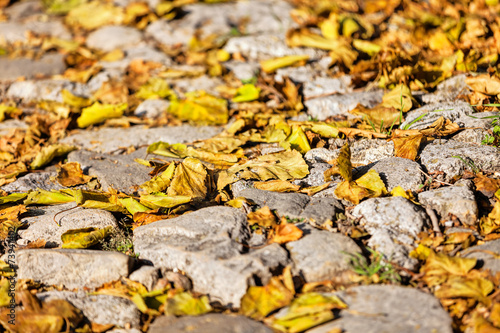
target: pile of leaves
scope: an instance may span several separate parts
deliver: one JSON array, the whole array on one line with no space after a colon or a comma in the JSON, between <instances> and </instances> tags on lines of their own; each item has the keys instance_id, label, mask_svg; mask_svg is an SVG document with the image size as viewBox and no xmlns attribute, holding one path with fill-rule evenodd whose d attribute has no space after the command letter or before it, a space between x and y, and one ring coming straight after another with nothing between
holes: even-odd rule
<instances>
[{"instance_id":1,"label":"pile of leaves","mask_svg":"<svg viewBox=\"0 0 500 333\"><path fill-rule=\"evenodd\" d=\"M252 231L266 235L267 243L281 244L302 238L302 232L292 221L264 207L259 209L250 201L232 196L231 185L239 180L251 180L256 188L270 191L314 194L339 181L335 195L355 205L368 197L401 196L417 203L414 194L399 187L389 193L377 172L371 171L356 180L353 176L349 142L362 138L393 140L396 156L416 161L421 144L458 133L464 128L442 117L423 130L399 129L407 112L420 106L411 92L433 90L440 82L458 73L482 72L466 79L473 92L461 97L481 111L497 110L500 93L498 54L500 50L499 2L494 0L427 2L403 0L356 1L290 0L296 8L290 13L298 27L287 32L286 41L290 47L308 47L328 51L331 59L329 76L350 74L355 88L376 86L387 89L382 102L371 109L360 105L350 112L360 117L300 121L291 119L306 112L300 85L287 78L275 83L272 74L279 68L305 65L310 59L304 54L261 61L261 74L245 83L238 80L222 66L229 59L246 61L241 54L229 54L221 48L230 36L193 36L188 46L163 49L176 63L194 65L191 69L171 69L159 63L135 60L130 63L122 80L105 82L89 99L77 96L67 90L62 91L62 103L41 99L34 105L24 105L6 99L0 102L0 121L11 118L24 120L30 127L13 131L0 138L0 185L11 183L19 177L51 165L59 166L55 181L68 188L58 191L39 190L0 196L0 238L6 240L9 230L25 227L19 220L27 214L30 205L52 205L73 202L79 207L105 209L125 218L127 230L159 220L171 218L200 207L222 205L246 209ZM407 271L371 249L371 256L352 257L353 270L342 274L332 281L307 284L294 280L289 267L265 285L250 287L242 302L239 312L283 332L299 332L334 318L334 310L348 306L335 296L325 296L319 291L334 291L352 285L381 283L408 285L434 294L452 317L456 331L493 332L500 330L500 277L478 267L476 259L466 259L461 256L470 246L500 238L500 182L498 176L485 170L472 170L462 176L474 180L482 217L475 224L467 227L477 233L457 232L443 236L439 230L429 229L422 233L419 246L411 255L420 261L420 272ZM98 127L175 126L185 122L197 125L227 125L222 133L212 138L186 144L152 143L146 152L163 158L135 160L151 168L151 179L143 184L132 194L101 190L98 180L84 174L78 163L64 163L64 157L76 147L59 143L60 139L77 130ZM101 62L122 60L125 54L120 50L104 53L86 47L83 41L90 31L111 23L142 28L159 19L174 20L182 17L182 7L196 0L161 1L154 10L144 3L134 2L122 9L106 1L71 0L43 0L47 14L64 16L64 22L76 37L72 41L32 33L23 44L0 43L0 56L36 58L48 52L61 52L69 69L61 76L74 82L86 83L101 71ZM197 315L213 311L225 311L210 303L207 297L188 291L171 283L150 291L137 282L124 279L100 287L96 293L125 297L132 300L143 314L143 330L158 315ZM84 322L81 312L65 301L40 303L31 293L49 287L23 280L16 287L17 302L23 305L16 328L0 320L5 329L22 332L23 325L39 325L52 333L75 328L81 331L104 331L110 328ZM307 176L310 169L302 156L313 148L328 147L332 139L347 139L338 158L328 162L333 166L324 173L324 185L312 187L297 186L293 181ZM109 228L71 230L62 235L63 248L103 248L118 233ZM168 85L171 79L206 75L222 77L225 85L218 87L219 97L201 90L179 95ZM344 232L366 248L367 233L348 216L339 216L336 222L329 221L316 227ZM158 119L144 119L132 115L135 108L146 99L170 100L169 108ZM6 265L0 267L0 306L8 306L11 269ZM485 143L499 146L498 119ZM122 236L117 249L134 256L129 238ZM445 186L429 174L429 180L420 190ZM261 155L259 149L270 146L284 149L276 153ZM44 241L27 244L32 248L45 247ZM275 315L277 310L289 305L285 314ZM245 22L241 22L238 33L245 34ZM9 0L0 1L0 9L9 5Z\"/></svg>"}]
</instances>

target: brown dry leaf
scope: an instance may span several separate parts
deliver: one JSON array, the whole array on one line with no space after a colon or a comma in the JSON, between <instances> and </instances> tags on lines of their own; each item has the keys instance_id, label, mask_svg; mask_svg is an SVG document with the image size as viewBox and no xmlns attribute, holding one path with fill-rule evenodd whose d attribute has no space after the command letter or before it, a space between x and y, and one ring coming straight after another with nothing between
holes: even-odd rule
<instances>
[{"instance_id":1,"label":"brown dry leaf","mask_svg":"<svg viewBox=\"0 0 500 333\"><path fill-rule=\"evenodd\" d=\"M329 182L327 182L321 185L308 187L300 189L298 192L306 194L310 196L311 196L329 187L331 183Z\"/></svg>"},{"instance_id":2,"label":"brown dry leaf","mask_svg":"<svg viewBox=\"0 0 500 333\"><path fill-rule=\"evenodd\" d=\"M303 234L303 231L295 225L291 223L287 223L285 217L283 217L280 224L275 226L271 234L270 241L274 243L283 244L288 242L295 241L301 238Z\"/></svg>"},{"instance_id":3,"label":"brown dry leaf","mask_svg":"<svg viewBox=\"0 0 500 333\"><path fill-rule=\"evenodd\" d=\"M500 79L496 76L491 76L487 74L483 74L478 76L470 77L466 78L467 85L471 87L474 91L489 95L500 95Z\"/></svg>"},{"instance_id":4,"label":"brown dry leaf","mask_svg":"<svg viewBox=\"0 0 500 333\"><path fill-rule=\"evenodd\" d=\"M450 120L443 117L440 117L426 129L420 130L420 134L421 133L426 136L445 136L453 134L461 129L458 124L454 123Z\"/></svg>"},{"instance_id":5,"label":"brown dry leaf","mask_svg":"<svg viewBox=\"0 0 500 333\"><path fill-rule=\"evenodd\" d=\"M478 173L474 179L475 187L476 187L476 191L480 192L484 195L489 198L493 197L496 191L500 190L500 181L499 179L495 179L484 176L482 173Z\"/></svg>"},{"instance_id":6,"label":"brown dry leaf","mask_svg":"<svg viewBox=\"0 0 500 333\"><path fill-rule=\"evenodd\" d=\"M70 163L63 164L58 171L56 179L62 186L69 187L85 184L89 182L93 178L90 176L84 175L80 165L78 162L68 162Z\"/></svg>"},{"instance_id":7,"label":"brown dry leaf","mask_svg":"<svg viewBox=\"0 0 500 333\"><path fill-rule=\"evenodd\" d=\"M94 99L99 101L103 104L108 104L112 105L117 104L124 104L128 102L128 88L124 83L120 82L109 81L105 81L100 87L93 95Z\"/></svg>"},{"instance_id":8,"label":"brown dry leaf","mask_svg":"<svg viewBox=\"0 0 500 333\"><path fill-rule=\"evenodd\" d=\"M17 220L21 214L28 212L25 205L20 204L13 206L4 208L0 210L0 219L3 220Z\"/></svg>"},{"instance_id":9,"label":"brown dry leaf","mask_svg":"<svg viewBox=\"0 0 500 333\"><path fill-rule=\"evenodd\" d=\"M367 108L360 104L359 104L350 112L357 115L362 115L366 117L376 128L376 129L383 128L383 129L393 127L401 123L400 115L400 111L393 107L387 107L383 105L379 105L373 108Z\"/></svg>"},{"instance_id":10,"label":"brown dry leaf","mask_svg":"<svg viewBox=\"0 0 500 333\"><path fill-rule=\"evenodd\" d=\"M276 192L295 192L299 190L301 186L293 184L288 181L280 180L270 180L272 181L262 182L256 182L253 184L255 188L263 190L271 191Z\"/></svg>"},{"instance_id":11,"label":"brown dry leaf","mask_svg":"<svg viewBox=\"0 0 500 333\"><path fill-rule=\"evenodd\" d=\"M347 136L349 138L353 138L357 136L368 138L368 139L379 138L385 139L389 137L387 134L379 133L371 131L361 129L353 128L345 128L341 127L337 130Z\"/></svg>"},{"instance_id":12,"label":"brown dry leaf","mask_svg":"<svg viewBox=\"0 0 500 333\"><path fill-rule=\"evenodd\" d=\"M268 206L265 206L261 208L247 214L247 218L248 224L252 226L256 224L263 228L272 228L276 226L276 218L275 216L269 208Z\"/></svg>"},{"instance_id":13,"label":"brown dry leaf","mask_svg":"<svg viewBox=\"0 0 500 333\"><path fill-rule=\"evenodd\" d=\"M185 196L195 198L204 199L207 194L208 173L204 165L197 159L188 157L184 159L184 161L177 166L170 184L167 190L167 195L172 196Z\"/></svg>"},{"instance_id":14,"label":"brown dry leaf","mask_svg":"<svg viewBox=\"0 0 500 333\"><path fill-rule=\"evenodd\" d=\"M393 135L391 139L394 143L395 149L395 156L408 159L413 160L417 157L420 146L423 139L423 134L416 134L418 135L404 136L397 136Z\"/></svg>"}]
</instances>

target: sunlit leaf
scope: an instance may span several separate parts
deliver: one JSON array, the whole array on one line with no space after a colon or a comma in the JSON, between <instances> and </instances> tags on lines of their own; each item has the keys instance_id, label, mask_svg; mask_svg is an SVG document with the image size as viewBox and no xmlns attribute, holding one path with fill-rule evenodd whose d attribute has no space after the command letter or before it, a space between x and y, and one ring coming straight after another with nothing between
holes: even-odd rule
<instances>
[{"instance_id":1,"label":"sunlit leaf","mask_svg":"<svg viewBox=\"0 0 500 333\"><path fill-rule=\"evenodd\" d=\"M259 94L261 89L256 87L254 84L245 84L237 89L236 94L236 96L232 98L232 102L239 103L244 102L248 102L256 100L259 98Z\"/></svg>"},{"instance_id":2,"label":"sunlit leaf","mask_svg":"<svg viewBox=\"0 0 500 333\"><path fill-rule=\"evenodd\" d=\"M475 258L467 258L451 257L441 253L436 253L432 251L428 256L425 263L421 268L421 272L426 274L422 279L430 286L434 286L442 283L446 281L450 275L465 276L476 265L477 259Z\"/></svg>"},{"instance_id":3,"label":"sunlit leaf","mask_svg":"<svg viewBox=\"0 0 500 333\"><path fill-rule=\"evenodd\" d=\"M11 105L3 103L1 104L0 105L0 122L4 120L8 114L10 116L15 115L20 115L22 114L22 110L21 110L14 105Z\"/></svg>"},{"instance_id":4,"label":"sunlit leaf","mask_svg":"<svg viewBox=\"0 0 500 333\"><path fill-rule=\"evenodd\" d=\"M309 55L291 55L282 57L266 60L261 61L260 64L263 71L267 73L271 73L275 71L280 68L291 66L297 63L304 62L309 59Z\"/></svg>"},{"instance_id":5,"label":"sunlit leaf","mask_svg":"<svg viewBox=\"0 0 500 333\"><path fill-rule=\"evenodd\" d=\"M292 132L288 138L287 137L286 142L290 143L291 148L296 150L304 154L305 153L311 149L309 142L307 138L307 137L303 131L300 126L292 126Z\"/></svg>"},{"instance_id":6,"label":"sunlit leaf","mask_svg":"<svg viewBox=\"0 0 500 333\"><path fill-rule=\"evenodd\" d=\"M271 211L268 206L263 206L265 207L260 208L253 212L248 213L247 216L247 221L249 225L258 225L263 228L271 228L276 226L277 221L275 216Z\"/></svg>"},{"instance_id":7,"label":"sunlit leaf","mask_svg":"<svg viewBox=\"0 0 500 333\"><path fill-rule=\"evenodd\" d=\"M496 95L500 94L500 79L495 75L482 74L475 76L466 78L466 82L468 86L472 88L474 91L482 93L488 95Z\"/></svg>"},{"instance_id":8,"label":"sunlit leaf","mask_svg":"<svg viewBox=\"0 0 500 333\"><path fill-rule=\"evenodd\" d=\"M384 183L377 172L373 168L365 174L359 178L355 181L357 185L361 186L367 189L371 192L371 197L378 197L387 194L387 190Z\"/></svg>"},{"instance_id":9,"label":"sunlit leaf","mask_svg":"<svg viewBox=\"0 0 500 333\"><path fill-rule=\"evenodd\" d=\"M153 209L160 208L171 208L191 201L191 197L187 196L169 196L165 194L159 193L155 193L157 194L143 195L140 196L140 203L144 205Z\"/></svg>"},{"instance_id":10,"label":"sunlit leaf","mask_svg":"<svg viewBox=\"0 0 500 333\"><path fill-rule=\"evenodd\" d=\"M217 125L226 124L228 120L228 114L227 101L223 99L210 95L203 91L196 91L194 92L186 93L186 100L172 100L167 112L172 114L181 120L195 123L201 125Z\"/></svg>"},{"instance_id":11,"label":"sunlit leaf","mask_svg":"<svg viewBox=\"0 0 500 333\"><path fill-rule=\"evenodd\" d=\"M494 284L489 280L482 278L475 278L471 279L460 277L452 277L439 287L435 292L435 296L439 298L455 298L460 297L462 298L467 297L472 298L488 306L491 304L491 300L486 297L494 290Z\"/></svg>"},{"instance_id":12,"label":"sunlit leaf","mask_svg":"<svg viewBox=\"0 0 500 333\"><path fill-rule=\"evenodd\" d=\"M359 204L362 199L372 197L373 193L371 191L364 187L357 185L354 181L350 182L346 181L342 181L344 182L339 183L336 188L334 192L337 197L344 199L351 202L355 204Z\"/></svg>"},{"instance_id":13,"label":"sunlit leaf","mask_svg":"<svg viewBox=\"0 0 500 333\"><path fill-rule=\"evenodd\" d=\"M89 107L83 109L81 114L77 121L78 127L83 128L96 124L101 123L108 119L117 118L122 117L123 113L127 108L127 104L113 105L103 104L96 102Z\"/></svg>"},{"instance_id":14,"label":"sunlit leaf","mask_svg":"<svg viewBox=\"0 0 500 333\"><path fill-rule=\"evenodd\" d=\"M84 3L88 1L86 0L43 0L42 3L46 9L48 13L52 14L59 15L67 14L71 9L75 8Z\"/></svg>"},{"instance_id":15,"label":"sunlit leaf","mask_svg":"<svg viewBox=\"0 0 500 333\"><path fill-rule=\"evenodd\" d=\"M156 176L150 180L139 186L147 194L157 192L161 192L167 189L171 182L172 178L174 175L175 167L176 169L175 163L170 163L167 168L160 174Z\"/></svg>"},{"instance_id":16,"label":"sunlit leaf","mask_svg":"<svg viewBox=\"0 0 500 333\"><path fill-rule=\"evenodd\" d=\"M147 212L151 210L147 207L141 204L136 200L130 197L126 198L119 198L118 201L121 205L125 207L129 213L133 215L137 213L138 212Z\"/></svg>"},{"instance_id":17,"label":"sunlit leaf","mask_svg":"<svg viewBox=\"0 0 500 333\"><path fill-rule=\"evenodd\" d=\"M178 316L187 315L195 316L210 312L212 311L212 307L210 306L208 296L203 296L196 298L189 292L181 292L168 299L165 304L165 314Z\"/></svg>"},{"instance_id":18,"label":"sunlit leaf","mask_svg":"<svg viewBox=\"0 0 500 333\"><path fill-rule=\"evenodd\" d=\"M57 175L56 179L62 186L69 187L88 183L92 178L91 176L84 175L80 165L78 162L68 162L70 163L63 164L59 170Z\"/></svg>"},{"instance_id":19,"label":"sunlit leaf","mask_svg":"<svg viewBox=\"0 0 500 333\"><path fill-rule=\"evenodd\" d=\"M8 194L10 195L0 197L0 204L3 204L11 202L16 202L25 199L28 195L28 193L11 193L13 194Z\"/></svg>"},{"instance_id":20,"label":"sunlit leaf","mask_svg":"<svg viewBox=\"0 0 500 333\"><path fill-rule=\"evenodd\" d=\"M98 243L112 233L113 227L109 226L104 228L92 228L72 229L65 232L61 235L61 239L63 243L61 248L83 249L88 248Z\"/></svg>"},{"instance_id":21,"label":"sunlit leaf","mask_svg":"<svg viewBox=\"0 0 500 333\"><path fill-rule=\"evenodd\" d=\"M342 148L340 150L339 155L337 158L337 166L340 174L345 181L350 182L351 182L353 178L352 174L351 153L349 144L346 142Z\"/></svg>"},{"instance_id":22,"label":"sunlit leaf","mask_svg":"<svg viewBox=\"0 0 500 333\"><path fill-rule=\"evenodd\" d=\"M28 192L27 198L23 201L25 205L35 204L42 205L50 205L66 203L75 201L74 197L59 191L48 191L41 189L36 190Z\"/></svg>"},{"instance_id":23,"label":"sunlit leaf","mask_svg":"<svg viewBox=\"0 0 500 333\"><path fill-rule=\"evenodd\" d=\"M193 198L204 199L207 194L207 188L208 174L205 167L198 159L192 158L187 158L176 167L172 180L167 190L167 194L172 197L179 196L183 196Z\"/></svg>"},{"instance_id":24,"label":"sunlit leaf","mask_svg":"<svg viewBox=\"0 0 500 333\"><path fill-rule=\"evenodd\" d=\"M280 180L270 180L272 181L260 182L256 182L253 184L255 188L263 190L271 191L276 192L295 192L299 190L301 186L293 184L288 181Z\"/></svg>"},{"instance_id":25,"label":"sunlit leaf","mask_svg":"<svg viewBox=\"0 0 500 333\"><path fill-rule=\"evenodd\" d=\"M92 1L71 9L64 20L68 25L77 27L79 26L85 29L90 30L106 25L118 24L122 23L124 16L124 12L122 8L113 6L111 3L103 3L99 1Z\"/></svg>"},{"instance_id":26,"label":"sunlit leaf","mask_svg":"<svg viewBox=\"0 0 500 333\"><path fill-rule=\"evenodd\" d=\"M303 235L303 231L295 225L291 223L286 223L286 219L283 218L280 224L275 226L273 230L272 235L271 241L275 243L282 244L300 239Z\"/></svg>"},{"instance_id":27,"label":"sunlit leaf","mask_svg":"<svg viewBox=\"0 0 500 333\"><path fill-rule=\"evenodd\" d=\"M397 157L406 158L414 161L417 156L420 146L423 139L423 134L413 135L404 137L402 136L394 136L390 139L394 142L395 156Z\"/></svg>"},{"instance_id":28,"label":"sunlit leaf","mask_svg":"<svg viewBox=\"0 0 500 333\"><path fill-rule=\"evenodd\" d=\"M142 99L154 99L167 98L171 96L174 96L174 92L171 90L169 85L166 80L157 77L153 77L148 80L146 84L142 85L136 93L136 96Z\"/></svg>"}]
</instances>

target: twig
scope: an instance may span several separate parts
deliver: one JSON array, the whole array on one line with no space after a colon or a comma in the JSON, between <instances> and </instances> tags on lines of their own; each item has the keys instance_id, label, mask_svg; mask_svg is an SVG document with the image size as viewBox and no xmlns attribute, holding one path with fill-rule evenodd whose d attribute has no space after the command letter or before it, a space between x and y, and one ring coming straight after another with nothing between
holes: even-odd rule
<instances>
[{"instance_id":1,"label":"twig","mask_svg":"<svg viewBox=\"0 0 500 333\"><path fill-rule=\"evenodd\" d=\"M434 210L428 207L425 207L426 211L432 222L433 230L435 233L436 231L437 236L441 237L443 236L440 229L439 224L439 222L435 212L434 211Z\"/></svg>"},{"instance_id":2,"label":"twig","mask_svg":"<svg viewBox=\"0 0 500 333\"><path fill-rule=\"evenodd\" d=\"M452 186L454 185L446 182L444 182L440 181L436 179L435 179L428 174L423 171L424 170L418 169L420 172L430 179L439 183L446 185Z\"/></svg>"},{"instance_id":3,"label":"twig","mask_svg":"<svg viewBox=\"0 0 500 333\"><path fill-rule=\"evenodd\" d=\"M60 227L61 225L56 220L56 216L64 212L66 212L74 209L80 207L77 205L73 207L71 207L71 208L60 211L54 215L53 219L56 224Z\"/></svg>"}]
</instances>

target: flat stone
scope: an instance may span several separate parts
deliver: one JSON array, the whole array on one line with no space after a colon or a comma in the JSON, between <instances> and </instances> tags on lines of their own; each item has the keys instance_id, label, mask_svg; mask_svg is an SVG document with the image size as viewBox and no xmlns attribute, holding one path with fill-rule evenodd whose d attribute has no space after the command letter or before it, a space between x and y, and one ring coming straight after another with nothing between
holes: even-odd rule
<instances>
[{"instance_id":1,"label":"flat stone","mask_svg":"<svg viewBox=\"0 0 500 333\"><path fill-rule=\"evenodd\" d=\"M132 194L138 190L138 186L151 179L148 174L151 169L134 161L135 158L144 158L146 154L146 149L142 149L127 155L121 155L101 154L84 150L73 151L68 156L68 162L79 162L82 168L88 175L96 177L101 185L102 191L108 191L111 186L114 189L128 194Z\"/></svg>"},{"instance_id":2,"label":"flat stone","mask_svg":"<svg viewBox=\"0 0 500 333\"><path fill-rule=\"evenodd\" d=\"M405 115L405 121L401 124L399 128L404 129L424 129L429 127L437 120L441 117L451 120L453 122L462 117L474 113L474 109L467 103L463 101L455 101L453 102L445 102L429 104L412 111L407 112ZM416 119L422 116L419 120Z\"/></svg>"},{"instance_id":3,"label":"flat stone","mask_svg":"<svg viewBox=\"0 0 500 333\"><path fill-rule=\"evenodd\" d=\"M425 146L420 153L421 162L426 168L428 172L442 172L446 181L450 180L461 175L465 169L471 170L471 165L473 165L481 170L494 172L500 170L500 149L492 146L477 145L470 143L459 142L452 140L436 140ZM461 159L453 157L458 155ZM462 159L469 163L463 163Z\"/></svg>"},{"instance_id":4,"label":"flat stone","mask_svg":"<svg viewBox=\"0 0 500 333\"><path fill-rule=\"evenodd\" d=\"M19 230L18 234L22 239L26 239L32 242L42 239L46 241L46 247L56 247L62 245L61 235L68 230L93 227L98 228L102 228L110 226L114 228L119 228L115 218L110 212L96 209L75 208L75 203L68 203L68 204L44 207L28 208L30 214L35 216L22 218L21 222L29 224L29 227L25 230ZM64 210L71 209L67 211Z\"/></svg>"},{"instance_id":5,"label":"flat stone","mask_svg":"<svg viewBox=\"0 0 500 333\"><path fill-rule=\"evenodd\" d=\"M135 28L122 26L104 26L90 33L87 38L86 45L91 48L106 52L112 51L116 49L120 49L140 43L143 38L141 32Z\"/></svg>"},{"instance_id":6,"label":"flat stone","mask_svg":"<svg viewBox=\"0 0 500 333\"><path fill-rule=\"evenodd\" d=\"M470 258L477 258L480 264L482 269L489 269L494 274L500 272L500 259L491 254L493 253L500 254L500 239L489 241L483 244L471 247L463 251L463 257Z\"/></svg>"},{"instance_id":7,"label":"flat stone","mask_svg":"<svg viewBox=\"0 0 500 333\"><path fill-rule=\"evenodd\" d=\"M387 258L408 269L414 269L417 263L415 259L409 257L409 252L415 248L415 241L425 225L429 223L429 218L423 209L405 198L399 197L388 197L384 198L375 198L367 199L356 206L350 213L356 218L360 218L359 222L371 236L368 245L381 253Z\"/></svg>"},{"instance_id":8,"label":"flat stone","mask_svg":"<svg viewBox=\"0 0 500 333\"><path fill-rule=\"evenodd\" d=\"M53 18L48 22L31 21L23 23L11 22L0 22L0 39L4 39L8 43L13 43L18 42L25 43L28 41L27 36L28 32L31 31L37 34L41 34L48 35L67 40L73 38L66 28L59 19Z\"/></svg>"},{"instance_id":9,"label":"flat stone","mask_svg":"<svg viewBox=\"0 0 500 333\"><path fill-rule=\"evenodd\" d=\"M163 333L168 331L170 333L184 333L188 332L193 333L271 333L274 331L261 323L244 316L238 315L218 314L213 313L200 316L187 316L178 318L173 316L161 316L155 319L149 330L149 333Z\"/></svg>"},{"instance_id":10,"label":"flat stone","mask_svg":"<svg viewBox=\"0 0 500 333\"><path fill-rule=\"evenodd\" d=\"M8 59L10 58L0 57L0 80L14 80L20 77L24 77L29 79L38 75L45 76L50 76L63 73L66 67L64 61L64 57L62 54L54 53L43 55L39 60L35 60L24 58Z\"/></svg>"},{"instance_id":11,"label":"flat stone","mask_svg":"<svg viewBox=\"0 0 500 333\"><path fill-rule=\"evenodd\" d=\"M137 107L134 111L134 115L140 117L148 118L152 119L157 118L163 114L169 108L170 102L166 100L160 99L147 99L137 106Z\"/></svg>"},{"instance_id":12,"label":"flat stone","mask_svg":"<svg viewBox=\"0 0 500 333\"><path fill-rule=\"evenodd\" d=\"M309 174L305 177L301 179L294 180L292 183L305 187L313 186L317 186L321 185L325 183L324 174L325 171L332 167L332 165L325 163L311 163L309 170Z\"/></svg>"},{"instance_id":13,"label":"flat stone","mask_svg":"<svg viewBox=\"0 0 500 333\"><path fill-rule=\"evenodd\" d=\"M122 297L107 295L89 295L83 292L58 291L53 291L43 292L35 295L43 302L61 299L69 302L74 306L82 311L86 318L93 323L104 325L115 325L121 327L127 327L140 328L140 323L141 313L132 301Z\"/></svg>"},{"instance_id":14,"label":"flat stone","mask_svg":"<svg viewBox=\"0 0 500 333\"><path fill-rule=\"evenodd\" d=\"M308 55L311 60L320 58L326 54L326 52L311 48L292 48L288 47L285 41L285 36L282 34L258 34L260 35L250 36L234 37L229 40L224 47L224 50L231 54L235 53L239 53L249 60L254 61L264 60L269 58L282 57L292 55Z\"/></svg>"},{"instance_id":15,"label":"flat stone","mask_svg":"<svg viewBox=\"0 0 500 333\"><path fill-rule=\"evenodd\" d=\"M247 80L257 76L260 70L260 66L258 62L254 62L229 61L224 63L224 66L232 72L237 79L242 80Z\"/></svg>"},{"instance_id":16,"label":"flat stone","mask_svg":"<svg viewBox=\"0 0 500 333\"><path fill-rule=\"evenodd\" d=\"M394 153L394 142L381 139L362 139L354 141L350 147L351 151L351 162L355 165L366 165L372 163L377 162L384 159L393 157ZM337 150L340 151L340 148Z\"/></svg>"},{"instance_id":17,"label":"flat stone","mask_svg":"<svg viewBox=\"0 0 500 333\"><path fill-rule=\"evenodd\" d=\"M77 132L61 140L59 142L102 153L110 153L118 151L122 151L131 146L138 147L149 145L158 141L163 141L170 144L179 143L184 143L211 138L222 131L222 127L212 126L205 126L199 127L187 125L180 125L182 126L149 128L141 126L135 126L127 128L99 128L93 131L83 130Z\"/></svg>"},{"instance_id":18,"label":"flat stone","mask_svg":"<svg viewBox=\"0 0 500 333\"><path fill-rule=\"evenodd\" d=\"M293 24L291 18L287 15L281 15L285 12L288 13L291 8L289 4L284 1L268 1L256 0L251 2L244 2L213 4L196 4L184 6L183 9L187 14L180 19L171 21L163 20L159 20L150 24L146 29L146 33L160 43L166 46L182 45L186 45L197 29L201 30L202 38L211 34L226 35L230 33L233 26L237 26L243 18L247 19L244 32L247 34L259 34L267 32L274 32L285 33Z\"/></svg>"},{"instance_id":19,"label":"flat stone","mask_svg":"<svg viewBox=\"0 0 500 333\"><path fill-rule=\"evenodd\" d=\"M308 108L307 113L312 117L321 121L333 116L346 116L350 118L355 118L358 117L349 113L352 110L359 104L369 108L374 107L382 101L383 91L378 89L377 91L359 92L355 92L343 94L332 95L311 99L304 102L304 105Z\"/></svg>"},{"instance_id":20,"label":"flat stone","mask_svg":"<svg viewBox=\"0 0 500 333\"><path fill-rule=\"evenodd\" d=\"M29 80L12 83L7 91L6 96L7 98L12 99L19 100L24 103L28 103L43 100L61 102L63 102L62 93L61 93L63 89L70 91L72 94L86 98L90 97L85 85L67 80L45 80L35 81Z\"/></svg>"},{"instance_id":21,"label":"flat stone","mask_svg":"<svg viewBox=\"0 0 500 333\"><path fill-rule=\"evenodd\" d=\"M453 333L452 321L449 315L442 307L438 299L431 295L413 288L390 285L370 285L354 287L334 294L340 297L349 307L339 312L339 318L305 332L310 333L328 333L337 328L346 333L355 333L359 332L368 333L390 332L407 333L422 333L426 332L445 333Z\"/></svg>"},{"instance_id":22,"label":"flat stone","mask_svg":"<svg viewBox=\"0 0 500 333\"><path fill-rule=\"evenodd\" d=\"M467 225L474 225L478 218L478 208L474 193L467 185L456 185L454 186L448 186L423 192L418 194L418 199L420 203L430 208L435 210L442 220L447 220L450 213L454 215L463 223Z\"/></svg>"},{"instance_id":23,"label":"flat stone","mask_svg":"<svg viewBox=\"0 0 500 333\"><path fill-rule=\"evenodd\" d=\"M352 239L339 233L334 233L324 230L316 229L307 224L303 223L296 225L304 231L303 237L296 241L286 243L286 247L294 264L294 268L295 274L299 274L304 278L306 282L316 282L331 279L340 272L351 268L349 262L350 254L362 253L360 249Z\"/></svg>"},{"instance_id":24,"label":"flat stone","mask_svg":"<svg viewBox=\"0 0 500 333\"><path fill-rule=\"evenodd\" d=\"M101 87L103 83L113 81L121 81L125 73L123 69L119 68L109 68L102 70L91 78L87 83L85 87L89 94L93 94Z\"/></svg>"},{"instance_id":25,"label":"flat stone","mask_svg":"<svg viewBox=\"0 0 500 333\"><path fill-rule=\"evenodd\" d=\"M498 111L494 112L486 112L474 113L468 116L463 116L456 120L456 123L466 128L465 130L461 131L457 134L452 137L455 141L474 143L480 145L487 135L491 135L492 134L488 131L493 127L492 123L494 119L493 117L498 117L499 113Z\"/></svg>"},{"instance_id":26,"label":"flat stone","mask_svg":"<svg viewBox=\"0 0 500 333\"><path fill-rule=\"evenodd\" d=\"M17 273L19 279L32 279L48 285L64 285L67 289L82 288L96 288L107 282L118 280L122 277L128 277L130 271L133 263L132 258L122 253L91 250L75 249L25 249L16 251L16 263L18 267Z\"/></svg>"},{"instance_id":27,"label":"flat stone","mask_svg":"<svg viewBox=\"0 0 500 333\"><path fill-rule=\"evenodd\" d=\"M471 90L468 86L465 80L468 74L461 74L450 78L438 84L437 88L435 92L431 94L424 94L421 98L423 103L427 104L443 102L452 102L457 100L460 95L465 95L470 94Z\"/></svg>"},{"instance_id":28,"label":"flat stone","mask_svg":"<svg viewBox=\"0 0 500 333\"><path fill-rule=\"evenodd\" d=\"M351 83L351 77L348 75L337 78L323 77L316 78L312 81L304 82L303 93L305 100L316 98L329 95L339 94L343 94L353 91L349 87Z\"/></svg>"},{"instance_id":29,"label":"flat stone","mask_svg":"<svg viewBox=\"0 0 500 333\"><path fill-rule=\"evenodd\" d=\"M153 47L146 45L141 41L140 43L133 47L128 47L122 50L124 53L124 58L119 60L109 62L107 61L100 61L99 64L104 71L117 71L124 75L128 67L132 61L140 59L144 61L151 62L155 62L161 64L165 66L172 66L172 59L164 53L160 51Z\"/></svg>"},{"instance_id":30,"label":"flat stone","mask_svg":"<svg viewBox=\"0 0 500 333\"><path fill-rule=\"evenodd\" d=\"M398 157L389 157L362 167L355 169L354 176L355 180L360 177L370 170L375 170L384 182L388 191L392 191L395 187L400 186L405 190L417 191L425 181L425 177L422 172L420 165L412 160Z\"/></svg>"},{"instance_id":31,"label":"flat stone","mask_svg":"<svg viewBox=\"0 0 500 333\"><path fill-rule=\"evenodd\" d=\"M53 179L58 174L55 172L37 172L35 173L29 173L24 176L20 177L13 182L8 184L1 187L5 192L12 193L27 192L31 190L41 189L49 191L54 190L60 190L66 188Z\"/></svg>"},{"instance_id":32,"label":"flat stone","mask_svg":"<svg viewBox=\"0 0 500 333\"><path fill-rule=\"evenodd\" d=\"M237 209L226 207L208 207L168 220L162 220L134 229L134 248L142 259L151 261L156 268L181 270L192 280L194 291L208 294L213 299L219 300L223 304L234 307L239 307L241 298L246 292L249 285L254 285L258 278L264 285L272 277L271 271L279 267L285 266L289 263L287 252L277 244L272 244L260 249L248 251L242 244L247 243L251 236L245 214Z\"/></svg>"},{"instance_id":33,"label":"flat stone","mask_svg":"<svg viewBox=\"0 0 500 333\"><path fill-rule=\"evenodd\" d=\"M305 153L304 158L308 163L326 163L337 159L339 155L339 151L338 149L334 150L332 150L324 148L314 148Z\"/></svg>"},{"instance_id":34,"label":"flat stone","mask_svg":"<svg viewBox=\"0 0 500 333\"><path fill-rule=\"evenodd\" d=\"M160 278L159 269L152 266L142 266L130 274L129 279L143 284L150 292L156 284L159 278Z\"/></svg>"},{"instance_id":35,"label":"flat stone","mask_svg":"<svg viewBox=\"0 0 500 333\"><path fill-rule=\"evenodd\" d=\"M217 91L218 86L224 85L224 81L217 77L211 77L204 75L199 77L193 78L185 78L177 80L172 82L174 91L180 95L183 96L185 93L199 90L203 90L210 94L217 96L219 95Z\"/></svg>"}]
</instances>

